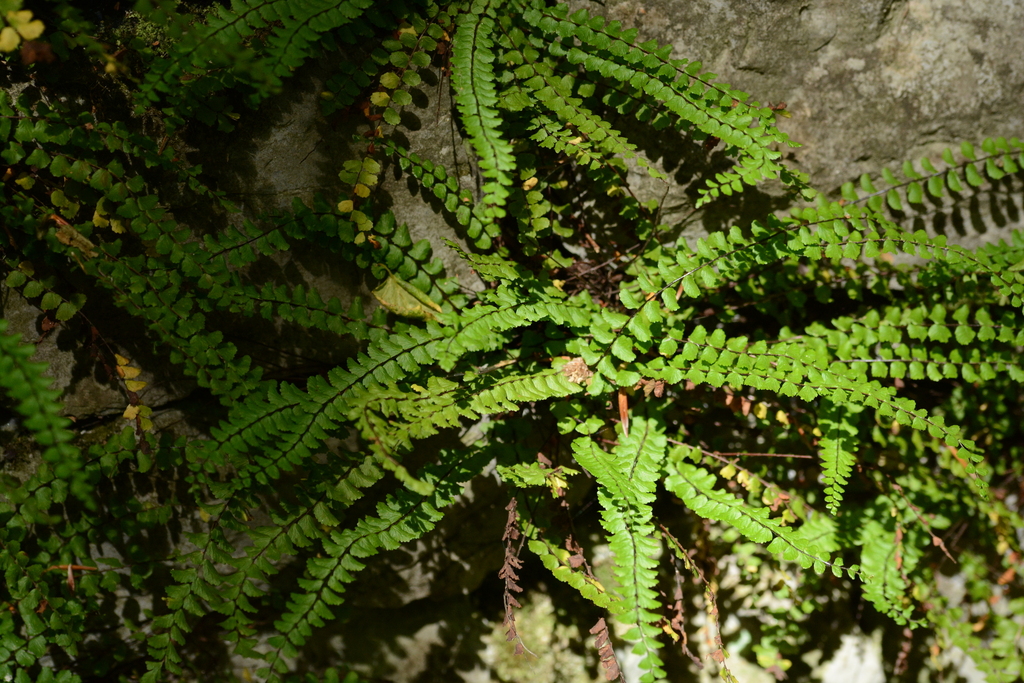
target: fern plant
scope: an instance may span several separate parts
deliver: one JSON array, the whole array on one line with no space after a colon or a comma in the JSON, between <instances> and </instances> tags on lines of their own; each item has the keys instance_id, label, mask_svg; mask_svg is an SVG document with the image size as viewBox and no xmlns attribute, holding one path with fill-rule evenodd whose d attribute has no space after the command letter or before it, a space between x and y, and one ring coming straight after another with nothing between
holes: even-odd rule
<instances>
[{"instance_id":1,"label":"fern plant","mask_svg":"<svg viewBox=\"0 0 1024 683\"><path fill-rule=\"evenodd\" d=\"M914 651L963 649L992 682L1017 680L1021 673L1020 515L1024 236L971 250L910 226L914 208L940 196L1020 189L1024 142L1002 136L901 167L825 192L783 159L791 140L775 126L777 111L615 22L538 0L378 3L364 0L237 2L192 16L168 0L141 0L134 11L164 25L166 41L128 40L114 50L74 5L58 3L39 19L13 5L0 39L9 78L29 85L0 97L0 155L4 159L5 307L21 296L40 310L40 326L75 338L124 396L125 411L92 432L75 435L28 344L0 329L0 385L24 432L18 443L33 465L23 477L4 474L0 526L0 676L17 681L213 679L192 646L200 635L230 656L260 659L259 680L296 680L316 631L350 615L345 598L371 558L428 535L469 483L497 465L511 502L504 542L505 629L516 643L517 574L529 555L619 625L597 620L594 659L609 680L625 675L616 657L634 651L641 681L665 680L685 666L711 666L733 681L717 619L732 603L717 574L718 558L740 558L751 579L786 575L773 590L783 606L763 609L750 653L776 675L799 674L813 634L799 627L853 593L904 630L896 673ZM205 130L231 131L305 63L321 56L331 65L323 112L361 111L367 128L359 157L337 162L343 192L269 215L245 216L183 150L188 135ZM775 180L790 193L792 212L754 216L689 244L628 181L635 169L669 182L629 136L642 125L691 143L725 142L724 163L696 182L694 209ZM465 188L444 159L427 159L399 134L413 88L449 72L455 115L477 170L477 186ZM341 365L279 374L226 337L234 320L258 317L298 334L313 329L356 350ZM419 185L468 247L448 243L484 286L447 278L442 261L385 207L378 178L390 165ZM372 293L346 305L310 287L261 280L256 263L307 243L353 265ZM125 354L139 336L206 397L215 425L163 424L143 399L142 369ZM63 96L66 72L100 66L109 96L101 102ZM216 207L224 225L206 232L177 219L188 200ZM596 500L602 539L563 532ZM128 333L95 316L108 299L139 321ZM602 581L591 567L592 542L608 543L615 569ZM940 576L956 567L969 588L962 599L940 590ZM705 608L701 652L683 606L695 600ZM146 541L172 528L189 532L161 550ZM136 616L107 607L125 599L149 605ZM427 439L461 432L475 435L437 449ZM21 41L41 38L29 60L11 53ZM325 679L356 681L344 661Z\"/></svg>"}]
</instances>

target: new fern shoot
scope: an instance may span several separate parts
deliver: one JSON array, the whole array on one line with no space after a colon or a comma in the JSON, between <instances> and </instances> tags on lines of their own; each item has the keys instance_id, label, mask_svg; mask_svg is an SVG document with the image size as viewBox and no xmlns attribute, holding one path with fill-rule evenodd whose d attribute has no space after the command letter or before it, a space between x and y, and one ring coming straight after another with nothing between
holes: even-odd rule
<instances>
[{"instance_id":1,"label":"new fern shoot","mask_svg":"<svg viewBox=\"0 0 1024 683\"><path fill-rule=\"evenodd\" d=\"M38 15L8 1L0 43L9 84L0 98L4 311L22 299L38 309L40 330L68 339L100 380L122 392L125 412L80 426L68 421L31 344L0 323L0 385L28 470L4 472L0 494L0 678L22 682L230 680L227 664L211 670L195 643L253 662L256 681L359 680L347 661L310 655L318 634L361 614L348 600L369 561L430 535L469 483L499 474L508 518L505 537L477 539L498 549L507 647L533 650L515 629L524 572L542 568L592 606L593 671L614 680L637 668L639 681L679 680L685 668L709 667L731 681L728 655L747 657L778 676L805 676L818 618L851 623L866 611L896 626L904 641L889 659L897 671L912 659L935 681L945 653L959 647L992 682L1020 680L1022 655L1021 537L1024 233L970 250L912 222L945 201L1020 201L1024 144L1016 137L988 138L833 188L816 188L784 155L794 142L775 125L778 110L615 21L541 1L240 0L194 11L171 0L139 0L132 14L162 27L160 41L141 38L62 1ZM212 133L228 135L314 61L326 69L320 114L358 118L357 158L336 160L340 188L274 213L243 216L187 142ZM647 127L697 150L722 145L689 189L694 212L770 183L790 198L790 211L741 217L726 229L688 241L635 179L672 183L635 139ZM411 146L405 134L414 97L445 98L449 88L455 125L476 170L469 176ZM214 423L160 422L127 349L140 341L196 389L188 396ZM345 304L313 287L266 277L267 268L302 244L357 272L367 294ZM244 319L353 350L341 363L279 367L230 332ZM397 221L380 186L385 173L402 174L463 243L431 244ZM721 618L758 603L745 645L717 632ZM452 249L480 279L462 282L446 273L437 249ZM756 589L749 605L723 587L726 564ZM137 322L128 332L101 313L110 301ZM959 572L966 587L961 596L940 589L941 575ZM606 545L614 562L607 575L592 566L596 545ZM188 206L205 206L215 227L189 225Z\"/></svg>"}]
</instances>

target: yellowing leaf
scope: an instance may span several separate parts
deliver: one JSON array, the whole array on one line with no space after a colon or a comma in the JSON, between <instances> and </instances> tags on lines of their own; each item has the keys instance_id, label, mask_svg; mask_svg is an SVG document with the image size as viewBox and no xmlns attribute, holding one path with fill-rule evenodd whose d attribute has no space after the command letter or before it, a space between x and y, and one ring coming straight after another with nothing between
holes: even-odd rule
<instances>
[{"instance_id":1,"label":"yellowing leaf","mask_svg":"<svg viewBox=\"0 0 1024 683\"><path fill-rule=\"evenodd\" d=\"M8 26L0 30L0 52L10 52L16 49L20 42L20 37L17 31Z\"/></svg>"},{"instance_id":2,"label":"yellowing leaf","mask_svg":"<svg viewBox=\"0 0 1024 683\"><path fill-rule=\"evenodd\" d=\"M551 493L554 498L558 498L567 487L567 481L564 476L556 473L548 476L546 482L551 490Z\"/></svg>"},{"instance_id":3,"label":"yellowing leaf","mask_svg":"<svg viewBox=\"0 0 1024 683\"><path fill-rule=\"evenodd\" d=\"M147 386L146 382L135 380L129 380L124 383L127 389L132 392L136 392Z\"/></svg>"},{"instance_id":4,"label":"yellowing leaf","mask_svg":"<svg viewBox=\"0 0 1024 683\"><path fill-rule=\"evenodd\" d=\"M119 354L115 354L115 359L118 365L128 365L131 361L127 358Z\"/></svg>"},{"instance_id":5,"label":"yellowing leaf","mask_svg":"<svg viewBox=\"0 0 1024 683\"><path fill-rule=\"evenodd\" d=\"M348 213L352 212L354 208L354 204L352 200L344 200L339 202L337 206L338 211L342 213Z\"/></svg>"},{"instance_id":6,"label":"yellowing leaf","mask_svg":"<svg viewBox=\"0 0 1024 683\"><path fill-rule=\"evenodd\" d=\"M720 471L719 475L726 479L732 479L736 475L737 471L736 467L730 463Z\"/></svg>"},{"instance_id":7,"label":"yellowing leaf","mask_svg":"<svg viewBox=\"0 0 1024 683\"><path fill-rule=\"evenodd\" d=\"M755 407L753 412L755 416L759 419L764 419L767 415L769 405L760 401Z\"/></svg>"},{"instance_id":8,"label":"yellowing leaf","mask_svg":"<svg viewBox=\"0 0 1024 683\"><path fill-rule=\"evenodd\" d=\"M129 380L133 379L137 377L141 374L141 369L136 367L128 366L119 366L118 369L118 374L124 378Z\"/></svg>"},{"instance_id":9,"label":"yellowing leaf","mask_svg":"<svg viewBox=\"0 0 1024 683\"><path fill-rule=\"evenodd\" d=\"M429 297L414 286L390 274L372 293L375 297L386 309L400 316L423 320L429 320L435 317L435 312L441 312L441 307L433 301Z\"/></svg>"},{"instance_id":10,"label":"yellowing leaf","mask_svg":"<svg viewBox=\"0 0 1024 683\"><path fill-rule=\"evenodd\" d=\"M367 157L363 159L361 166L363 172L371 175L375 175L381 171L381 166L376 160L370 157Z\"/></svg>"},{"instance_id":11,"label":"yellowing leaf","mask_svg":"<svg viewBox=\"0 0 1024 683\"><path fill-rule=\"evenodd\" d=\"M383 87L390 89L395 89L401 84L401 80L397 73L391 72L387 72L381 76L380 82Z\"/></svg>"},{"instance_id":12,"label":"yellowing leaf","mask_svg":"<svg viewBox=\"0 0 1024 683\"><path fill-rule=\"evenodd\" d=\"M38 20L32 20L15 28L24 40L34 40L44 33L45 27L42 21ZM30 17L32 12L23 12L29 14Z\"/></svg>"},{"instance_id":13,"label":"yellowing leaf","mask_svg":"<svg viewBox=\"0 0 1024 683\"><path fill-rule=\"evenodd\" d=\"M370 189L365 185L361 183L355 185L354 190L356 195L362 198L368 197L370 193Z\"/></svg>"},{"instance_id":14,"label":"yellowing leaf","mask_svg":"<svg viewBox=\"0 0 1024 683\"><path fill-rule=\"evenodd\" d=\"M32 188L35 183L35 179L31 176L26 173L22 173L15 181L16 184L27 190Z\"/></svg>"},{"instance_id":15,"label":"yellowing leaf","mask_svg":"<svg viewBox=\"0 0 1024 683\"><path fill-rule=\"evenodd\" d=\"M523 190L528 191L530 190L538 184L538 180L536 177L532 177L523 182L522 187Z\"/></svg>"},{"instance_id":16,"label":"yellowing leaf","mask_svg":"<svg viewBox=\"0 0 1024 683\"><path fill-rule=\"evenodd\" d=\"M139 412L139 405L130 405L124 410L123 417L128 420L134 420L138 416Z\"/></svg>"},{"instance_id":17,"label":"yellowing leaf","mask_svg":"<svg viewBox=\"0 0 1024 683\"><path fill-rule=\"evenodd\" d=\"M377 176L381 170L380 164L373 159L368 157L363 160L360 171L357 178L357 182L372 187L377 185L378 180Z\"/></svg>"},{"instance_id":18,"label":"yellowing leaf","mask_svg":"<svg viewBox=\"0 0 1024 683\"><path fill-rule=\"evenodd\" d=\"M387 105L390 100L390 96L384 92L376 92L370 95L370 100L373 105L382 107Z\"/></svg>"},{"instance_id":19,"label":"yellowing leaf","mask_svg":"<svg viewBox=\"0 0 1024 683\"><path fill-rule=\"evenodd\" d=\"M125 232L126 228L123 220L113 216L110 220L110 226L113 232L120 234Z\"/></svg>"},{"instance_id":20,"label":"yellowing leaf","mask_svg":"<svg viewBox=\"0 0 1024 683\"><path fill-rule=\"evenodd\" d=\"M363 212L356 210L351 213L351 218L352 220L360 231L369 231L373 226L372 222Z\"/></svg>"},{"instance_id":21,"label":"yellowing leaf","mask_svg":"<svg viewBox=\"0 0 1024 683\"><path fill-rule=\"evenodd\" d=\"M776 412L775 418L777 421L785 425L789 425L790 423L789 418L787 413L780 409Z\"/></svg>"},{"instance_id":22,"label":"yellowing leaf","mask_svg":"<svg viewBox=\"0 0 1024 683\"><path fill-rule=\"evenodd\" d=\"M110 224L110 222L100 214L98 210L93 213L92 221L94 226L100 228L108 227Z\"/></svg>"}]
</instances>

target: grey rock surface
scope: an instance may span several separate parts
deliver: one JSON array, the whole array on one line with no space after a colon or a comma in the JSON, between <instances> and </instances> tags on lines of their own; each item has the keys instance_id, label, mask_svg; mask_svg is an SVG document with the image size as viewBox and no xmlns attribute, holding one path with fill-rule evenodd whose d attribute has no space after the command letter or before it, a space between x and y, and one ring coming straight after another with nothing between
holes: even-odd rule
<instances>
[{"instance_id":1,"label":"grey rock surface","mask_svg":"<svg viewBox=\"0 0 1024 683\"><path fill-rule=\"evenodd\" d=\"M574 0L571 5L640 30L640 38L674 46L673 57L700 61L722 81L748 93L760 103L785 103L793 118L779 118L779 128L804 146L790 150L791 159L810 176L812 186L834 194L842 184L866 172L877 178L882 166L897 170L903 161L928 156L936 160L943 148L989 137L1024 136L1024 3L935 0L865 0L861 2L790 0L610 0L600 3ZM965 245L1002 236L1022 223L1019 205L989 207L989 198L982 198L966 217L947 217ZM684 183L690 179L685 167L694 157L667 134L641 140L641 148ZM722 217L707 216L698 230L722 227L722 221L744 213L739 205ZM756 192L742 201L777 208L769 197L756 197ZM649 187L650 196L660 196L661 188ZM957 228L957 220L970 224L967 229ZM709 206L708 215L723 211ZM932 229L944 230L942 219ZM678 195L670 191L669 206Z\"/></svg>"},{"instance_id":2,"label":"grey rock surface","mask_svg":"<svg viewBox=\"0 0 1024 683\"><path fill-rule=\"evenodd\" d=\"M883 663L881 641L882 633L880 630L869 636L858 631L842 636L842 647L834 654L833 658L815 670L813 675L824 683L885 683L886 679Z\"/></svg>"},{"instance_id":3,"label":"grey rock surface","mask_svg":"<svg viewBox=\"0 0 1024 683\"><path fill-rule=\"evenodd\" d=\"M1024 5L1016 2L953 2L946 0L865 0L861 2L788 0L740 2L720 0L609 0L603 7L590 1L572 4L640 29L641 37L674 45L674 57L700 60L724 81L748 92L761 102L786 102L794 117L781 120L780 127L803 146L795 152L798 160L816 185L832 188L863 172L876 172L879 166L915 157L951 142L1024 133L1024 32Z\"/></svg>"},{"instance_id":4,"label":"grey rock surface","mask_svg":"<svg viewBox=\"0 0 1024 683\"><path fill-rule=\"evenodd\" d=\"M56 321L51 317L47 323L43 311L15 291L5 288L0 303L0 315L9 322L7 333L20 335L22 343L35 345L34 361L48 364L47 376L54 378L52 388L62 393L63 414L77 420L89 416L111 416L122 412L129 404L124 384L106 371L115 367L114 353L120 354L132 361L131 365L143 371L136 379L147 383L138 393L142 404L152 407L161 406L186 396L196 386L194 381L181 378L165 359L157 357L145 342L141 324L108 302L96 301L91 311L100 336L93 337L88 325L76 318L48 327ZM104 335L113 336L116 329L118 342L129 346L114 346Z\"/></svg>"},{"instance_id":5,"label":"grey rock surface","mask_svg":"<svg viewBox=\"0 0 1024 683\"><path fill-rule=\"evenodd\" d=\"M196 148L193 155L213 175L246 217L288 208L295 197L309 204L318 192L334 202L341 191L352 191L338 179L344 161L367 156L370 141L362 135L371 128L357 108L325 117L321 112L320 100L328 64L309 64L287 81L283 92L264 103L258 111L244 113L236 130L226 136L200 134L192 143ZM424 157L442 164L459 178L465 188L473 185L468 155L450 113L452 107L447 78L441 84L437 76L428 72L422 84L411 90L413 102L402 109L402 123L395 131L398 141ZM450 238L466 248L466 244L447 222L452 217L441 215L441 206L429 191L423 194L418 186L397 168L382 158L385 167L373 196L378 205L393 211L399 224L406 223L414 240L429 239L435 254L443 260L449 273L468 281L473 279L467 266L443 241ZM338 277L313 278L309 281L331 296L352 298L352 284L345 282L338 290Z\"/></svg>"}]
</instances>

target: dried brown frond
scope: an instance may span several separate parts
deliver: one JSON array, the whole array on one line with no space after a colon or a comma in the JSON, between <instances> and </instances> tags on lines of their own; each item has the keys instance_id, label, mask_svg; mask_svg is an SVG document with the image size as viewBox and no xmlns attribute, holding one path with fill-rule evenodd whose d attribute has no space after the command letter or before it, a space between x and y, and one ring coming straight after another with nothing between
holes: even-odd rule
<instances>
[{"instance_id":1,"label":"dried brown frond","mask_svg":"<svg viewBox=\"0 0 1024 683\"><path fill-rule=\"evenodd\" d=\"M700 660L688 647L688 636L685 630L685 608L682 576L676 568L674 579L675 587L673 598L674 602L672 608L673 616L669 623L671 627L678 635L682 652L693 661L699 669L703 669L703 664Z\"/></svg>"},{"instance_id":2,"label":"dried brown frond","mask_svg":"<svg viewBox=\"0 0 1024 683\"><path fill-rule=\"evenodd\" d=\"M693 576L695 581L703 586L704 598L704 607L707 618L706 627L708 645L711 649L710 656L718 664L721 677L727 681L737 681L724 663L728 655L725 650L720 631L719 612L715 590L717 586L716 582L707 580L705 573L693 559L696 551L687 552L675 536L663 525L659 524L660 529L674 551L676 556ZM711 563L710 572L713 577L717 569L715 565ZM698 535L698 543L702 543L702 535ZM681 600L681 591L677 591L678 594ZM713 558L706 558L713 561Z\"/></svg>"},{"instance_id":3,"label":"dried brown frond","mask_svg":"<svg viewBox=\"0 0 1024 683\"><path fill-rule=\"evenodd\" d=\"M571 534L566 538L565 545L566 549L572 554L567 561L572 569L576 569L582 566L584 567L585 575L590 578L594 578L589 565L586 560L581 546L575 540Z\"/></svg>"},{"instance_id":4,"label":"dried brown frond","mask_svg":"<svg viewBox=\"0 0 1024 683\"><path fill-rule=\"evenodd\" d=\"M520 593L524 590L518 583L519 577L515 570L521 569L522 565L518 557L522 542L516 543L521 539L521 534L518 524L517 500L513 497L505 509L509 512L502 540L505 544L505 558L498 575L505 583L503 598L504 596L505 616L502 624L506 629L506 638L507 642L515 641L515 654L520 655L530 651L523 644L516 628L514 609L518 609L522 606L512 593Z\"/></svg>"},{"instance_id":5,"label":"dried brown frond","mask_svg":"<svg viewBox=\"0 0 1024 683\"><path fill-rule=\"evenodd\" d=\"M602 616L589 632L595 636L595 646L598 651L601 663L604 670L605 679L609 681L617 680L625 681L617 661L610 639L607 625L605 620Z\"/></svg>"},{"instance_id":6,"label":"dried brown frond","mask_svg":"<svg viewBox=\"0 0 1024 683\"><path fill-rule=\"evenodd\" d=\"M909 656L911 652L913 639L913 631L908 627L903 627L900 650L894 665L893 672L893 676L901 676L907 669Z\"/></svg>"}]
</instances>

